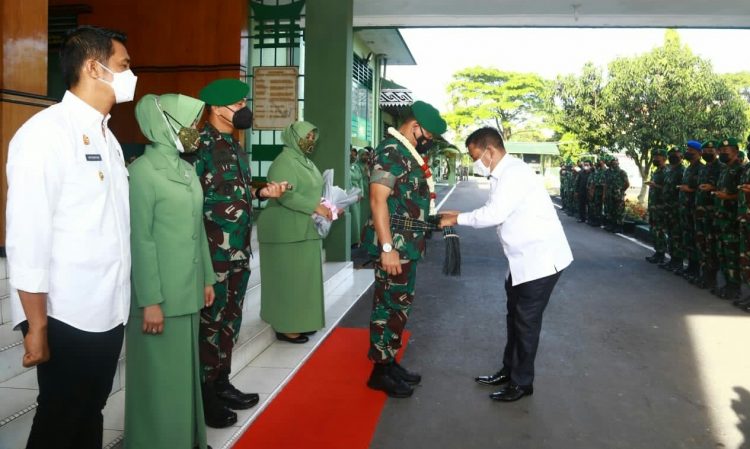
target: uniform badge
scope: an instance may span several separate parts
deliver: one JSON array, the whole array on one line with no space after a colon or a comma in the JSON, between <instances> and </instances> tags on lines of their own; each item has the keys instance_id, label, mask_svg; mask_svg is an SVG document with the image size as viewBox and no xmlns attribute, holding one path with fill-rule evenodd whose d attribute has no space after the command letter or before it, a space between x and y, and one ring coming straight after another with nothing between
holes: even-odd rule
<instances>
[{"instance_id":1,"label":"uniform badge","mask_svg":"<svg viewBox=\"0 0 750 449\"><path fill-rule=\"evenodd\" d=\"M88 136L84 134L83 137L83 141L84 145L88 145L90 144L90 140Z\"/></svg>"},{"instance_id":2,"label":"uniform badge","mask_svg":"<svg viewBox=\"0 0 750 449\"><path fill-rule=\"evenodd\" d=\"M98 172L98 173L100 181L104 181L104 173L101 171Z\"/></svg>"}]
</instances>

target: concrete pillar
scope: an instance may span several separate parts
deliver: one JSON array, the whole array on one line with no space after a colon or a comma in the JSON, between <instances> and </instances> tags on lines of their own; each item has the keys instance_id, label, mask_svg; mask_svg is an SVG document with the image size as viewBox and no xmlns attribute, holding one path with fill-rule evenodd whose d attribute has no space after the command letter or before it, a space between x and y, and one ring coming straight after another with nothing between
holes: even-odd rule
<instances>
[{"instance_id":1,"label":"concrete pillar","mask_svg":"<svg viewBox=\"0 0 750 449\"><path fill-rule=\"evenodd\" d=\"M320 138L312 159L322 171L332 167L335 171L335 184L343 188L349 185L349 149L351 142L351 107L353 36L352 26L353 14L353 0L307 0L305 8L305 97L304 118L318 127ZM351 257L350 217L348 212L334 223L324 245L327 261L348 261Z\"/></svg>"}]
</instances>

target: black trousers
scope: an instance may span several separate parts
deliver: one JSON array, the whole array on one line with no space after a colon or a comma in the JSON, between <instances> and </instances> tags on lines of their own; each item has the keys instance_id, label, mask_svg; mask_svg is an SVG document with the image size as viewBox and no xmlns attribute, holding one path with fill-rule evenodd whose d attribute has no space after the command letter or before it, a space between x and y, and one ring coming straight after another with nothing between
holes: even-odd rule
<instances>
[{"instance_id":1,"label":"black trousers","mask_svg":"<svg viewBox=\"0 0 750 449\"><path fill-rule=\"evenodd\" d=\"M509 374L512 382L521 386L533 386L534 374L534 363L539 343L543 313L548 303L552 292L562 272L558 272L549 276L513 286L511 276L506 280L505 287L507 298L507 340L503 358L503 370Z\"/></svg>"},{"instance_id":2,"label":"black trousers","mask_svg":"<svg viewBox=\"0 0 750 449\"><path fill-rule=\"evenodd\" d=\"M101 449L103 437L103 417L102 412L111 391L123 340L124 326L120 325L109 331L99 333L85 332L50 317L48 321L48 343L50 351L50 360L36 367L39 387L38 403L26 449ZM24 336L29 330L25 321L21 326Z\"/></svg>"}]
</instances>

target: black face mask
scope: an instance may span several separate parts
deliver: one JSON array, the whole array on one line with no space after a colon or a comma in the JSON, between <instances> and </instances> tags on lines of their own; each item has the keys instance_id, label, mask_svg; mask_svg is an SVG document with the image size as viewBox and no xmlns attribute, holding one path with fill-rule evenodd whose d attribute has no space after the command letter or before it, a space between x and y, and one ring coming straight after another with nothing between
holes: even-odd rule
<instances>
[{"instance_id":1,"label":"black face mask","mask_svg":"<svg viewBox=\"0 0 750 449\"><path fill-rule=\"evenodd\" d=\"M231 121L234 128L240 130L244 130L248 129L252 127L253 119L253 115L251 111L246 106L241 108L234 111L228 107L224 106L229 110L235 112Z\"/></svg>"},{"instance_id":2,"label":"black face mask","mask_svg":"<svg viewBox=\"0 0 750 449\"><path fill-rule=\"evenodd\" d=\"M658 167L660 165L659 162L660 161L655 160L653 162L652 160L652 165Z\"/></svg>"},{"instance_id":3,"label":"black face mask","mask_svg":"<svg viewBox=\"0 0 750 449\"><path fill-rule=\"evenodd\" d=\"M710 163L714 161L716 157L716 155L714 154L703 154L702 157L702 159L708 163Z\"/></svg>"},{"instance_id":4,"label":"black face mask","mask_svg":"<svg viewBox=\"0 0 750 449\"><path fill-rule=\"evenodd\" d=\"M415 148L417 152L422 155L426 154L434 145L434 140L428 139L423 135L417 138L416 139L416 144Z\"/></svg>"},{"instance_id":5,"label":"black face mask","mask_svg":"<svg viewBox=\"0 0 750 449\"><path fill-rule=\"evenodd\" d=\"M720 162L724 163L728 163L730 158L729 154L725 153L721 153L719 156L719 158Z\"/></svg>"},{"instance_id":6,"label":"black face mask","mask_svg":"<svg viewBox=\"0 0 750 449\"><path fill-rule=\"evenodd\" d=\"M680 157L676 155L670 155L668 159L669 159L669 163L672 165L675 165L679 163L680 161Z\"/></svg>"}]
</instances>

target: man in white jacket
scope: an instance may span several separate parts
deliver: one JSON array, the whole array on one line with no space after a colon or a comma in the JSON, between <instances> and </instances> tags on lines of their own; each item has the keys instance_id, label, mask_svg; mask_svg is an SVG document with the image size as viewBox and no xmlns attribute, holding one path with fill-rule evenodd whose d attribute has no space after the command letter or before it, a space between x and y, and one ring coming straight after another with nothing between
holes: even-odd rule
<instances>
[{"instance_id":1,"label":"man in white jacket","mask_svg":"<svg viewBox=\"0 0 750 449\"><path fill-rule=\"evenodd\" d=\"M465 140L469 153L474 161L474 172L488 177L491 184L490 195L486 205L470 212L443 211L441 226L465 225L480 228L495 226L504 252L509 261L509 271L505 283L507 298L507 340L501 369L496 374L474 378L480 384L505 386L489 396L494 400L509 402L533 394L534 365L541 329L543 313L554 287L562 272L573 260L571 251L551 200L540 179L522 160L507 155L501 135L496 129L487 127L474 132Z\"/></svg>"}]
</instances>

